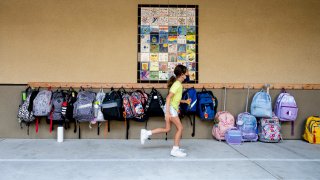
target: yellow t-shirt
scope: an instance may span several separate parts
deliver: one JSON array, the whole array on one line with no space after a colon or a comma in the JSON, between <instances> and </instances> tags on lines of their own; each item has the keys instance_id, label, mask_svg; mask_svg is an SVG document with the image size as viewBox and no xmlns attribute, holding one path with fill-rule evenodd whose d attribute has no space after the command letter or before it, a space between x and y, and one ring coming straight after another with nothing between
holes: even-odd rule
<instances>
[{"instance_id":1,"label":"yellow t-shirt","mask_svg":"<svg viewBox=\"0 0 320 180\"><path fill-rule=\"evenodd\" d=\"M175 81L171 87L169 91L173 93L174 93L174 95L171 99L170 101L170 105L176 110L178 111L180 102L182 97L183 86L182 85L180 81Z\"/></svg>"}]
</instances>

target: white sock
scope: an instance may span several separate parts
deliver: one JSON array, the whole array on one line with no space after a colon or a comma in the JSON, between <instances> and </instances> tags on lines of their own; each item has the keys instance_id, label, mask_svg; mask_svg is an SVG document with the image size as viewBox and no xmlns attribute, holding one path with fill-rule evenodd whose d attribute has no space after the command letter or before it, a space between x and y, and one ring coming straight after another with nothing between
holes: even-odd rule
<instances>
[{"instance_id":1,"label":"white sock","mask_svg":"<svg viewBox=\"0 0 320 180\"><path fill-rule=\"evenodd\" d=\"M174 150L178 150L179 148L179 146L173 146L172 150L173 149Z\"/></svg>"},{"instance_id":2,"label":"white sock","mask_svg":"<svg viewBox=\"0 0 320 180\"><path fill-rule=\"evenodd\" d=\"M148 132L147 130L147 135L150 136L152 135L152 131L150 129Z\"/></svg>"}]
</instances>

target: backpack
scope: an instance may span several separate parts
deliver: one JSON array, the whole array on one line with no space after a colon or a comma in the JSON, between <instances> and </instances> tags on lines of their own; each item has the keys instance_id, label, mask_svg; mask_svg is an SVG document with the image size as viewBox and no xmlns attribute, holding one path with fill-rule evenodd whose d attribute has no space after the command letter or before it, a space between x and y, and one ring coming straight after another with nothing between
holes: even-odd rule
<instances>
[{"instance_id":1,"label":"backpack","mask_svg":"<svg viewBox=\"0 0 320 180\"><path fill-rule=\"evenodd\" d=\"M93 107L94 107L94 118L91 122L90 120L89 126L90 130L92 128L92 124L96 124L97 122L97 135L100 135L100 126L101 126L100 122L104 122L105 120L102 112L101 107L103 100L104 99L106 94L104 92L102 87L96 95Z\"/></svg>"},{"instance_id":2,"label":"backpack","mask_svg":"<svg viewBox=\"0 0 320 180\"><path fill-rule=\"evenodd\" d=\"M253 98L251 105L251 114L256 117L272 118L272 103L270 95L262 89L261 91L256 93Z\"/></svg>"},{"instance_id":3,"label":"backpack","mask_svg":"<svg viewBox=\"0 0 320 180\"><path fill-rule=\"evenodd\" d=\"M153 87L149 95L147 103L145 109L145 111L148 117L164 116L163 108L165 104L165 102L161 94L154 88Z\"/></svg>"},{"instance_id":4,"label":"backpack","mask_svg":"<svg viewBox=\"0 0 320 180\"><path fill-rule=\"evenodd\" d=\"M77 127L76 129L77 124L76 120L73 117L74 104L77 100L77 94L78 94L71 86L70 89L66 91L65 96L66 96L65 100L66 101L62 103L61 113L65 120L65 121L67 128L70 128L70 122L74 122L74 133L78 132L77 131Z\"/></svg>"},{"instance_id":5,"label":"backpack","mask_svg":"<svg viewBox=\"0 0 320 180\"><path fill-rule=\"evenodd\" d=\"M216 97L215 97L211 91L207 91L204 87L201 92L197 92L197 101L198 105L197 108L197 112L201 120L207 120L209 121L214 120L215 115L217 111L218 102Z\"/></svg>"},{"instance_id":6,"label":"backpack","mask_svg":"<svg viewBox=\"0 0 320 180\"><path fill-rule=\"evenodd\" d=\"M47 117L50 113L52 108L52 102L51 100L52 96L52 92L50 87L48 90L43 90L39 92L33 102L33 112L34 116L43 117L43 116Z\"/></svg>"},{"instance_id":7,"label":"backpack","mask_svg":"<svg viewBox=\"0 0 320 180\"><path fill-rule=\"evenodd\" d=\"M79 122L86 122L91 121L94 119L93 108L93 103L95 99L95 93L91 91L86 91L83 89L81 89L77 96L77 100L74 104L73 114L73 118L74 118Z\"/></svg>"},{"instance_id":8,"label":"backpack","mask_svg":"<svg viewBox=\"0 0 320 180\"><path fill-rule=\"evenodd\" d=\"M278 142L282 139L281 132L280 134L281 126L278 117L277 117L273 114L272 118L261 118L260 120L260 124L258 129L259 131L259 141L264 142Z\"/></svg>"},{"instance_id":9,"label":"backpack","mask_svg":"<svg viewBox=\"0 0 320 180\"><path fill-rule=\"evenodd\" d=\"M50 127L50 133L52 132L53 128L53 121L54 121L60 125L61 125L64 123L64 119L65 119L61 112L62 112L62 105L65 101L65 96L66 98L65 92L59 89L54 92L53 91L52 98L52 109L47 119L48 121L49 119Z\"/></svg>"},{"instance_id":10,"label":"backpack","mask_svg":"<svg viewBox=\"0 0 320 180\"><path fill-rule=\"evenodd\" d=\"M188 117L190 121L192 126L193 126L193 130L191 136L194 137L195 135L195 115L197 112L197 93L195 89L195 88L192 87L184 91L182 95L182 100L186 100L191 99L191 100L190 104L182 103L180 105L180 116L181 120L184 116L187 116ZM191 115L193 116L192 119L194 120L191 120Z\"/></svg>"},{"instance_id":11,"label":"backpack","mask_svg":"<svg viewBox=\"0 0 320 180\"><path fill-rule=\"evenodd\" d=\"M139 93L141 97L141 103L143 110L143 114L140 115L133 118L135 121L142 122L146 122L148 118L147 114L146 116L145 108L148 100L148 96L149 96L144 90L144 89L140 90L136 90L136 93Z\"/></svg>"},{"instance_id":12,"label":"backpack","mask_svg":"<svg viewBox=\"0 0 320 180\"><path fill-rule=\"evenodd\" d=\"M242 137L242 141L257 141L258 139L257 130L257 121L255 117L249 113L247 111L248 105L249 91L249 87L248 90L246 101L246 107L245 112L238 114L236 122L237 126L237 128L241 131Z\"/></svg>"},{"instance_id":13,"label":"backpack","mask_svg":"<svg viewBox=\"0 0 320 180\"><path fill-rule=\"evenodd\" d=\"M126 92L123 88L123 91L121 91L122 101L122 105L124 110L123 115L125 119L130 119L134 117L135 115L132 108L131 101L130 102L131 94L133 93L130 93Z\"/></svg>"},{"instance_id":14,"label":"backpack","mask_svg":"<svg viewBox=\"0 0 320 180\"><path fill-rule=\"evenodd\" d=\"M303 135L303 139L304 139L310 143L315 144L320 144L320 117L316 116L310 116L306 121L305 126L305 130Z\"/></svg>"},{"instance_id":15,"label":"backpack","mask_svg":"<svg viewBox=\"0 0 320 180\"><path fill-rule=\"evenodd\" d=\"M98 112L94 113L95 115L94 121L98 122L105 121L103 114L101 110L102 103L106 95L106 93L104 93L103 89L99 89L101 90L96 94L95 100L95 104L98 105L97 111L96 109L94 110Z\"/></svg>"},{"instance_id":16,"label":"backpack","mask_svg":"<svg viewBox=\"0 0 320 180\"><path fill-rule=\"evenodd\" d=\"M135 118L138 118L144 115L144 108L142 102L144 98L143 94L140 94L142 93L135 91L137 92L132 92L129 98L130 103L132 112L133 112Z\"/></svg>"},{"instance_id":17,"label":"backpack","mask_svg":"<svg viewBox=\"0 0 320 180\"><path fill-rule=\"evenodd\" d=\"M212 129L212 135L218 140L225 140L225 134L227 130L235 127L235 120L232 114L225 110L226 104L226 89L225 87L224 96L224 106L223 111L218 112L215 117L215 124Z\"/></svg>"},{"instance_id":18,"label":"backpack","mask_svg":"<svg viewBox=\"0 0 320 180\"><path fill-rule=\"evenodd\" d=\"M191 99L190 105L185 103L180 104L180 112L183 114L192 114L197 112L197 93L195 89L195 88L192 87L184 91L182 95L182 100L184 100Z\"/></svg>"},{"instance_id":19,"label":"backpack","mask_svg":"<svg viewBox=\"0 0 320 180\"><path fill-rule=\"evenodd\" d=\"M108 94L107 92L104 99L103 99L101 107L102 107L102 112L105 120L122 120L122 99L120 93L111 88L111 90Z\"/></svg>"},{"instance_id":20,"label":"backpack","mask_svg":"<svg viewBox=\"0 0 320 180\"><path fill-rule=\"evenodd\" d=\"M282 89L282 90L276 101L274 108L274 112L277 117L278 117L280 121L291 121L291 134L293 137L294 133L294 121L297 119L298 109L296 102L293 96L286 92L285 89Z\"/></svg>"},{"instance_id":21,"label":"backpack","mask_svg":"<svg viewBox=\"0 0 320 180\"><path fill-rule=\"evenodd\" d=\"M35 119L34 115L33 117L33 112L28 110L29 104L30 106L30 101L33 90L32 91L31 87L27 87L25 91L22 92L23 95L21 104L19 105L17 118L18 118L21 127L22 129L22 123L24 123L26 124L28 128L27 133L29 136L29 129L30 123L34 121Z\"/></svg>"}]
</instances>

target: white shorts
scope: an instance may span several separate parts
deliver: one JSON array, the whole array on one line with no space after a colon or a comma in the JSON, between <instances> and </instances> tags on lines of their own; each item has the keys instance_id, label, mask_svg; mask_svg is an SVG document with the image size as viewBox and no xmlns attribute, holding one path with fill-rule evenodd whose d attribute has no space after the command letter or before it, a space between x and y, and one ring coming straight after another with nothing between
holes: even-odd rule
<instances>
[{"instance_id":1,"label":"white shorts","mask_svg":"<svg viewBox=\"0 0 320 180\"><path fill-rule=\"evenodd\" d=\"M170 107L170 115L173 117L178 117L178 113L171 105ZM163 108L164 114L166 114L166 104Z\"/></svg>"}]
</instances>

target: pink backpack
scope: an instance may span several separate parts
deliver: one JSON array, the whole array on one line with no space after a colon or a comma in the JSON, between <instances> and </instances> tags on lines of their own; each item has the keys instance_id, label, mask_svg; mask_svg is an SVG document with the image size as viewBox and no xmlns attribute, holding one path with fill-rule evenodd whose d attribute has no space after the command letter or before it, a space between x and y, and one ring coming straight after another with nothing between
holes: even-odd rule
<instances>
[{"instance_id":1,"label":"pink backpack","mask_svg":"<svg viewBox=\"0 0 320 180\"><path fill-rule=\"evenodd\" d=\"M215 117L215 122L217 123L213 126L212 133L213 137L218 140L225 140L225 134L227 130L235 127L235 120L233 115L227 111L225 111L226 101L226 89L225 87L224 98L224 110L217 113Z\"/></svg>"}]
</instances>

